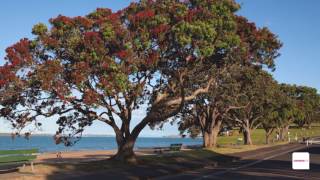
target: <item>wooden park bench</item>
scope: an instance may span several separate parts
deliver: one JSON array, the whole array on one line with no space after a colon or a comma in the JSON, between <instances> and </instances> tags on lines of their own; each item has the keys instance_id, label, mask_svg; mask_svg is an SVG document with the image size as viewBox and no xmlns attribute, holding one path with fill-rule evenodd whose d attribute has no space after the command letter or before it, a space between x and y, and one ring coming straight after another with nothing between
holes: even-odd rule
<instances>
[{"instance_id":1,"label":"wooden park bench","mask_svg":"<svg viewBox=\"0 0 320 180\"><path fill-rule=\"evenodd\" d=\"M17 171L20 166L25 166L25 164L30 163L32 171L34 170L33 164L33 160L35 160L37 156L38 152L38 149L24 149L22 150L0 150L0 174L2 173L6 173L13 172Z\"/></svg>"},{"instance_id":2,"label":"wooden park bench","mask_svg":"<svg viewBox=\"0 0 320 180\"><path fill-rule=\"evenodd\" d=\"M180 151L182 147L182 144L171 144L169 150L172 151Z\"/></svg>"},{"instance_id":3,"label":"wooden park bench","mask_svg":"<svg viewBox=\"0 0 320 180\"><path fill-rule=\"evenodd\" d=\"M168 147L153 147L154 151L154 153L162 154L164 151L180 151L182 147L182 144L170 144L170 146Z\"/></svg>"}]
</instances>

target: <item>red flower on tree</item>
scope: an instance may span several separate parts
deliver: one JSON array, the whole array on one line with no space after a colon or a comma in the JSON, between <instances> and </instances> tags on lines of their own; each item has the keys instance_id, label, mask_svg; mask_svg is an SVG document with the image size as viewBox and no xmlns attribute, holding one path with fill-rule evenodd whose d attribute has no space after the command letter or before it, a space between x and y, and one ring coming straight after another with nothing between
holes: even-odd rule
<instances>
[{"instance_id":1,"label":"red flower on tree","mask_svg":"<svg viewBox=\"0 0 320 180\"><path fill-rule=\"evenodd\" d=\"M101 38L99 33L97 32L85 32L84 35L84 40L86 45L87 43L87 45L95 47L100 45L103 42Z\"/></svg>"},{"instance_id":2,"label":"red flower on tree","mask_svg":"<svg viewBox=\"0 0 320 180\"><path fill-rule=\"evenodd\" d=\"M59 16L55 18L52 18L48 21L52 24L57 27L62 27L64 25L73 25L74 23L72 18L61 15L59 15Z\"/></svg>"},{"instance_id":3,"label":"red flower on tree","mask_svg":"<svg viewBox=\"0 0 320 180\"><path fill-rule=\"evenodd\" d=\"M108 18L111 22L117 22L117 19L118 21L122 12L121 10L117 11L116 13L112 13Z\"/></svg>"},{"instance_id":4,"label":"red flower on tree","mask_svg":"<svg viewBox=\"0 0 320 180\"><path fill-rule=\"evenodd\" d=\"M44 37L43 40L44 44L45 44L52 47L56 47L57 46L59 42L57 40L50 37Z\"/></svg>"},{"instance_id":5,"label":"red flower on tree","mask_svg":"<svg viewBox=\"0 0 320 180\"><path fill-rule=\"evenodd\" d=\"M139 12L136 14L135 15L133 18L134 21L141 21L146 20L150 18L155 16L155 14L153 10L146 10Z\"/></svg>"},{"instance_id":6,"label":"red flower on tree","mask_svg":"<svg viewBox=\"0 0 320 180\"><path fill-rule=\"evenodd\" d=\"M127 57L128 55L127 51L123 50L116 53L116 54L119 58L123 59Z\"/></svg>"},{"instance_id":7,"label":"red flower on tree","mask_svg":"<svg viewBox=\"0 0 320 180\"><path fill-rule=\"evenodd\" d=\"M97 93L93 91L89 90L84 93L84 97L83 101L87 104L93 104L97 102L98 98L99 98Z\"/></svg>"},{"instance_id":8,"label":"red flower on tree","mask_svg":"<svg viewBox=\"0 0 320 180\"><path fill-rule=\"evenodd\" d=\"M30 42L28 39L24 38L25 39L22 39L17 43L10 47L6 49L7 56L5 58L6 60L10 60L9 61L13 67L20 65L25 62L30 62L32 59L32 57L30 53Z\"/></svg>"},{"instance_id":9,"label":"red flower on tree","mask_svg":"<svg viewBox=\"0 0 320 180\"><path fill-rule=\"evenodd\" d=\"M93 24L93 22L89 19L84 17L78 16L73 19L73 20L80 25L86 28L91 28Z\"/></svg>"},{"instance_id":10,"label":"red flower on tree","mask_svg":"<svg viewBox=\"0 0 320 180\"><path fill-rule=\"evenodd\" d=\"M152 30L153 34L158 36L160 34L167 31L170 27L168 26L170 25L162 24L158 26Z\"/></svg>"}]
</instances>

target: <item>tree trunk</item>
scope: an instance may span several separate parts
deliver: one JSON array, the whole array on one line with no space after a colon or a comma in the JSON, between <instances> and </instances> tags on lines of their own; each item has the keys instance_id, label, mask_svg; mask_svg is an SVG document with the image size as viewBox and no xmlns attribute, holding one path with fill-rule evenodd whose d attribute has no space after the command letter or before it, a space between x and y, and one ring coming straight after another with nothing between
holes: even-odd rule
<instances>
[{"instance_id":1,"label":"tree trunk","mask_svg":"<svg viewBox=\"0 0 320 180\"><path fill-rule=\"evenodd\" d=\"M280 139L281 141L285 141L288 134L289 126L290 125L287 125L283 127L280 129Z\"/></svg>"},{"instance_id":2,"label":"tree trunk","mask_svg":"<svg viewBox=\"0 0 320 180\"><path fill-rule=\"evenodd\" d=\"M216 123L215 124L212 129L208 131L204 131L203 134L203 146L206 148L213 148L217 146L217 142L218 134L220 130L221 126L221 122L220 120Z\"/></svg>"},{"instance_id":3,"label":"tree trunk","mask_svg":"<svg viewBox=\"0 0 320 180\"><path fill-rule=\"evenodd\" d=\"M270 142L270 135L272 134L273 130L274 129L265 129L266 133L266 137L264 138L266 138L266 142L264 143L269 144Z\"/></svg>"},{"instance_id":4,"label":"tree trunk","mask_svg":"<svg viewBox=\"0 0 320 180\"><path fill-rule=\"evenodd\" d=\"M283 127L279 128L278 132L279 130L279 139L282 141L284 141L285 137L284 132L284 130Z\"/></svg>"},{"instance_id":5,"label":"tree trunk","mask_svg":"<svg viewBox=\"0 0 320 180\"><path fill-rule=\"evenodd\" d=\"M126 138L122 138L120 141L118 136L117 138L116 136L117 140L118 148L117 153L111 158L114 160L116 160L125 163L135 164L137 163L137 159L133 149L136 139L130 136Z\"/></svg>"},{"instance_id":6,"label":"tree trunk","mask_svg":"<svg viewBox=\"0 0 320 180\"><path fill-rule=\"evenodd\" d=\"M252 144L251 134L250 123L249 119L244 119L243 122L242 127L244 140L244 144L247 145L252 145L253 143Z\"/></svg>"},{"instance_id":7,"label":"tree trunk","mask_svg":"<svg viewBox=\"0 0 320 180\"><path fill-rule=\"evenodd\" d=\"M217 146L217 142L218 134L220 130L220 125L219 128L214 129L212 135L212 147L216 147Z\"/></svg>"},{"instance_id":8,"label":"tree trunk","mask_svg":"<svg viewBox=\"0 0 320 180\"><path fill-rule=\"evenodd\" d=\"M212 148L212 131L210 132L206 131L202 132L204 133L203 136L203 147L206 148Z\"/></svg>"},{"instance_id":9,"label":"tree trunk","mask_svg":"<svg viewBox=\"0 0 320 180\"><path fill-rule=\"evenodd\" d=\"M244 127L246 128L243 128L244 144L247 145L252 145L253 143L252 144L251 133L251 129L248 127Z\"/></svg>"},{"instance_id":10,"label":"tree trunk","mask_svg":"<svg viewBox=\"0 0 320 180\"><path fill-rule=\"evenodd\" d=\"M212 141L211 139L212 143L212 147L216 147L217 145L217 140L219 132L221 128L222 121L218 119L216 119L216 122L213 127L212 132Z\"/></svg>"},{"instance_id":11,"label":"tree trunk","mask_svg":"<svg viewBox=\"0 0 320 180\"><path fill-rule=\"evenodd\" d=\"M268 144L270 143L270 137L269 139L270 135L271 134L266 133L266 139L265 143Z\"/></svg>"}]
</instances>

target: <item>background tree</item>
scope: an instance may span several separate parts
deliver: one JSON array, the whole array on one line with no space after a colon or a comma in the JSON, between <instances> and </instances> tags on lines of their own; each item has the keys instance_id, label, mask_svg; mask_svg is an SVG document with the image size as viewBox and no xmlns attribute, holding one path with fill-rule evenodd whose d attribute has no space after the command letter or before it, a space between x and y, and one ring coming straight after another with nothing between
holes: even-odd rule
<instances>
[{"instance_id":1,"label":"background tree","mask_svg":"<svg viewBox=\"0 0 320 180\"><path fill-rule=\"evenodd\" d=\"M289 127L294 120L295 119L299 119L303 118L303 111L297 107L298 100L297 102L296 97L296 93L297 89L296 86L294 86L286 84L280 84L279 86L281 92L278 99L278 106L276 110L278 113L278 117L280 121L278 128L278 132L280 137L280 140L284 141L285 140L289 130Z\"/></svg>"},{"instance_id":2,"label":"background tree","mask_svg":"<svg viewBox=\"0 0 320 180\"><path fill-rule=\"evenodd\" d=\"M214 59L221 58L225 61L216 61L217 71L211 76L215 77L218 87L211 88L208 94L198 97L195 101L191 101L190 104L183 113L188 115L182 115L179 129L182 133L188 131L192 133L197 132L202 132L203 134L205 147L211 147L216 145L217 135L225 115L232 109L238 109L244 106L238 103L238 99L242 94L246 93L245 90L240 92L237 84L243 82L242 75L238 73L251 70L253 72L265 67L273 70L275 66L274 61L279 55L278 51L281 45L276 36L270 32L267 28L257 28L254 23L250 23L246 18L239 16L235 16L237 23L237 34L240 39L239 46L236 47L229 51L226 51L222 54L218 52L213 57ZM246 139L250 145L252 143L250 139L246 138ZM249 108L251 113L256 110ZM228 78L234 81L226 80ZM245 136L250 138L250 135ZM247 131L243 131L247 134Z\"/></svg>"},{"instance_id":3,"label":"background tree","mask_svg":"<svg viewBox=\"0 0 320 180\"><path fill-rule=\"evenodd\" d=\"M244 138L244 144L252 145L253 144L251 136L251 132L257 128L261 126L265 113L265 104L270 98L275 98L267 94L274 90L275 86L277 86L276 82L268 72L259 69L255 69L251 67L246 67L248 68L243 68L239 81L241 85L240 91L241 95L239 98L238 102L246 106L245 108L233 110L229 113L229 119L234 121L234 124L239 127L243 134Z\"/></svg>"},{"instance_id":4,"label":"background tree","mask_svg":"<svg viewBox=\"0 0 320 180\"><path fill-rule=\"evenodd\" d=\"M317 118L315 118L319 109L320 103L320 97L318 93L317 94L317 89L311 87L303 86L294 86L296 91L292 94L291 95L296 101L297 112L298 110L300 114L301 115L294 119L294 122L300 127L304 127L302 126L307 125L310 129L312 121L316 119Z\"/></svg>"},{"instance_id":5,"label":"background tree","mask_svg":"<svg viewBox=\"0 0 320 180\"><path fill-rule=\"evenodd\" d=\"M286 95L281 89L279 84L276 83L266 91L265 97L266 97L264 102L263 105L263 119L261 119L261 127L265 130L265 134L266 144L270 144L270 138L273 132L283 125L283 118L286 122L286 113L284 113L286 108L287 100L291 100Z\"/></svg>"}]
</instances>

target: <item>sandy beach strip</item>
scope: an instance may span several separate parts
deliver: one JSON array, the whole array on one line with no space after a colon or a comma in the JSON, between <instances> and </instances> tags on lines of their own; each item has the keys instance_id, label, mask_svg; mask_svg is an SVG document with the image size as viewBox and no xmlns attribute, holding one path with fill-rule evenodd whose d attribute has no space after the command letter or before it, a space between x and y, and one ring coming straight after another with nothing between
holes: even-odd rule
<instances>
[{"instance_id":1,"label":"sandy beach strip","mask_svg":"<svg viewBox=\"0 0 320 180\"><path fill-rule=\"evenodd\" d=\"M116 150L80 150L78 151L61 151L61 157L58 157L58 152L48 152L42 153L38 155L36 160L35 163L71 163L84 162L97 160L101 160L109 158L116 153ZM147 150L143 149L145 150L137 150L134 152L138 155L142 155L153 154L153 151Z\"/></svg>"}]
</instances>

